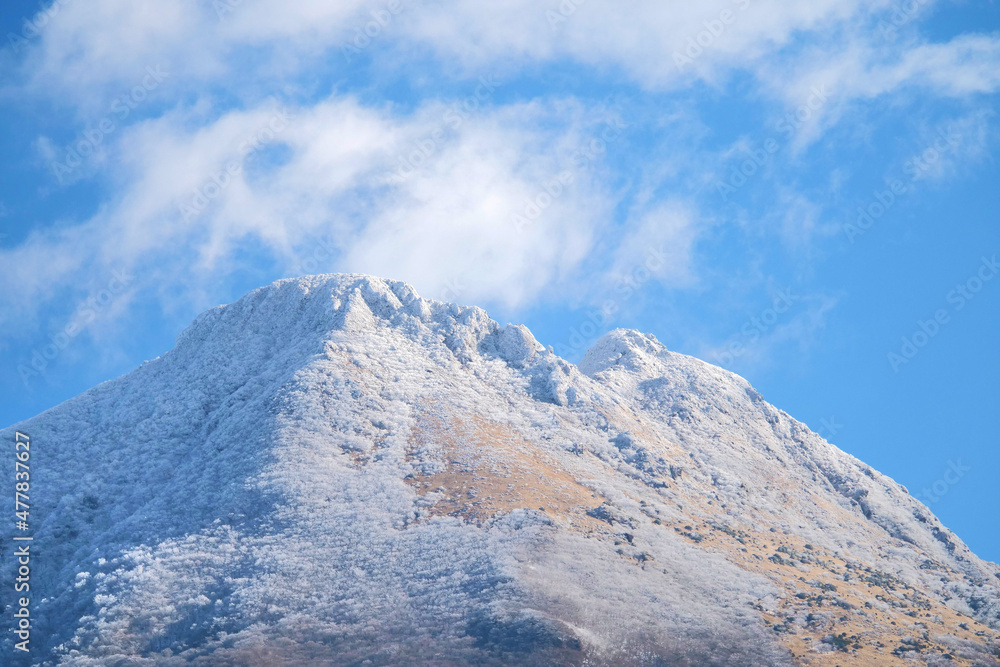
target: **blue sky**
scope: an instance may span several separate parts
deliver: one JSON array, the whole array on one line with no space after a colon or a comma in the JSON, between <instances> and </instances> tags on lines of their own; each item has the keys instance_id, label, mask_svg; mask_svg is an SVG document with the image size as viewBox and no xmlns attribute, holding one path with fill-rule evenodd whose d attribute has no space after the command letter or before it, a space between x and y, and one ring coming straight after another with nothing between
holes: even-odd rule
<instances>
[{"instance_id":1,"label":"blue sky","mask_svg":"<svg viewBox=\"0 0 1000 667\"><path fill-rule=\"evenodd\" d=\"M1000 84L1000 6L996 2L723 0L700 2L528 2L169 0L153 3L64 0L48 5L10 0L0 10L4 39L0 58L0 257L2 273L0 422L15 423L165 352L196 313L276 279L309 273L358 271L407 280L426 297L484 305L497 320L527 323L541 341L575 362L601 333L619 326L652 332L670 348L718 363L745 376L771 401L838 445L905 484L983 557L1000 561L1000 436L997 429L1000 224L997 103Z\"/></svg>"}]
</instances>

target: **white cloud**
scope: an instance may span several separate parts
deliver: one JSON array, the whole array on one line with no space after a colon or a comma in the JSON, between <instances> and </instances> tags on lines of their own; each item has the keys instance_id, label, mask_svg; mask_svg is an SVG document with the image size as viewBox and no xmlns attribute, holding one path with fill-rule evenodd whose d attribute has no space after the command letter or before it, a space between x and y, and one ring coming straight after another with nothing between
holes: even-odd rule
<instances>
[{"instance_id":1,"label":"white cloud","mask_svg":"<svg viewBox=\"0 0 1000 667\"><path fill-rule=\"evenodd\" d=\"M768 366L780 359L786 364L796 357L805 357L815 347L826 326L828 314L837 304L837 298L820 294L801 296L796 289L784 288L776 290L772 302L749 318L725 340L715 345L709 345L700 340L693 343L698 357L742 374L754 369Z\"/></svg>"},{"instance_id":2,"label":"white cloud","mask_svg":"<svg viewBox=\"0 0 1000 667\"><path fill-rule=\"evenodd\" d=\"M443 71L471 79L485 72L506 74L536 63L574 62L626 78L652 90L681 90L697 78L719 87L735 72L748 72L765 83L772 96L793 110L805 103L817 87L831 90L834 98L799 128L796 150L814 141L852 109L852 103L918 86L939 95L961 97L1000 88L1000 38L994 35L964 35L936 45L918 38L915 17L907 17L907 39L888 40L876 21L892 21L892 0L818 0L808 3L785 0L710 0L701 4L639 0L626 8L609 0L573 0L541 5L525 0L496 3L456 0L446 3L418 3L413 0L348 0L344 2L249 0L199 3L194 0L164 0L153 7L124 0L95 0L89 3L66 3L45 27L22 68L30 82L27 91L79 107L87 118L104 111L116 97L141 84L146 67L162 67L171 73L168 83L172 97L214 89L230 90L250 107L259 103L262 90L278 88L288 92L313 85L301 78L319 69L347 76L351 67L340 51L361 38L362 48L399 67L415 54L435 52Z\"/></svg>"},{"instance_id":3,"label":"white cloud","mask_svg":"<svg viewBox=\"0 0 1000 667\"><path fill-rule=\"evenodd\" d=\"M52 266L44 281L29 271L8 273L3 280L15 283L28 304L71 282L74 273L102 266L158 267L136 271L138 282L188 283L226 273L237 246L250 239L294 268L316 237L333 237L337 257L321 268L370 272L410 281L432 296L465 284L462 300L521 306L549 288L569 285L611 214L613 199L593 178L593 172L573 165L573 152L597 121L572 102L518 105L453 118L447 106L431 103L412 115L400 116L362 105L350 98L333 97L315 106L284 111L272 105L206 119L179 110L125 129L113 149L118 194L90 220L42 234L15 252L20 266ZM402 179L398 172L399 159L421 149L428 155Z\"/></svg>"},{"instance_id":4,"label":"white cloud","mask_svg":"<svg viewBox=\"0 0 1000 667\"><path fill-rule=\"evenodd\" d=\"M989 36L965 36L943 45L900 40L887 44L873 27L875 17L891 14L892 0L818 0L808 3L785 0L709 0L700 4L639 0L624 7L609 0L572 0L542 5L526 0L491 3L457 0L446 3L417 3L412 0L321 2L317 0L243 0L220 14L214 5L193 0L165 0L152 6L121 0L95 0L89 3L68 3L48 22L28 64L36 90L85 98L96 91L133 84L146 65L163 64L189 83L248 84L246 48L263 49L269 57L254 60L253 79L277 82L320 65L345 64L339 51L360 35L365 49L397 49L402 53L426 48L440 55L445 66L465 68L465 73L519 68L531 62L569 60L606 70L610 68L649 88L686 86L693 76L718 83L734 70L762 71L777 68L782 76L783 50L805 34L809 43L818 43L828 71L812 74L855 87L861 95L881 94L905 82L923 82L949 95L996 89L997 39ZM884 52L893 53L894 64L879 63ZM836 59L830 58L831 50L843 44ZM801 97L788 89L791 100Z\"/></svg>"},{"instance_id":5,"label":"white cloud","mask_svg":"<svg viewBox=\"0 0 1000 667\"><path fill-rule=\"evenodd\" d=\"M572 276L593 247L595 235L610 212L611 204L582 174L560 183L559 179L566 167L541 151L543 145L525 145L525 137L512 137L497 128L475 127L461 143L444 149L435 164L410 179L397 192L393 202L378 212L346 252L345 267L355 270L404 278L432 296L450 288L461 300L494 300L516 307L538 296L541 291ZM515 219L534 204L540 212L536 218L522 217L528 223L520 224Z\"/></svg>"},{"instance_id":6,"label":"white cloud","mask_svg":"<svg viewBox=\"0 0 1000 667\"><path fill-rule=\"evenodd\" d=\"M889 49L874 35L866 33L839 43L825 43L808 48L794 59L774 60L763 65L757 73L774 95L792 109L800 107L821 90L829 100L811 110L808 119L798 129L795 146L798 150L819 138L828 129L850 114L857 115L863 108L859 106L889 94L905 94L916 91L940 97L966 98L981 93L992 93L1000 90L1000 36L964 35L939 44L915 43Z\"/></svg>"},{"instance_id":7,"label":"white cloud","mask_svg":"<svg viewBox=\"0 0 1000 667\"><path fill-rule=\"evenodd\" d=\"M764 224L777 224L779 236L794 256L809 265L815 260L812 256L816 241L830 238L841 232L841 226L823 221L823 211L822 207L802 194L787 188L779 188L774 209L774 216Z\"/></svg>"},{"instance_id":8,"label":"white cloud","mask_svg":"<svg viewBox=\"0 0 1000 667\"><path fill-rule=\"evenodd\" d=\"M649 271L650 276L671 287L689 287L696 279L692 264L694 244L704 225L700 226L692 206L670 201L657 204L649 210L634 215L624 227L624 233L614 253L614 259L610 274L614 280L633 276L638 271L642 275Z\"/></svg>"},{"instance_id":9,"label":"white cloud","mask_svg":"<svg viewBox=\"0 0 1000 667\"><path fill-rule=\"evenodd\" d=\"M541 5L525 0L484 5L473 0L458 0L449 4L426 7L419 13L411 34L441 53L460 57L464 63L483 64L503 59L513 65L526 61L568 58L589 65L618 68L634 80L651 87L671 86L685 83L693 75L716 81L729 68L747 68L756 60L788 44L798 32L831 27L889 5L887 0L865 3L853 0L822 0L806 3L783 0L711 0L699 3L688 3L639 0L626 6L611 1L575 0Z\"/></svg>"},{"instance_id":10,"label":"white cloud","mask_svg":"<svg viewBox=\"0 0 1000 667\"><path fill-rule=\"evenodd\" d=\"M109 101L140 83L150 65L169 70L169 109L153 106L107 137L93 166L108 173L116 191L92 218L54 227L1 254L25 266L50 265L46 279L19 268L2 278L17 288L24 305L50 296L90 267L142 263L151 255L172 258L145 273L147 281L225 273L237 248L250 238L293 269L316 238L332 238L334 252L325 267L386 274L413 282L426 294L519 307L549 291L581 289L583 267L599 266L598 280L638 267L649 244L667 249L669 257L655 277L672 286L692 285L698 279L690 258L705 221L652 184L643 183L644 200L627 214L620 240L608 235L621 195L604 188L592 165L574 167L573 154L599 123L603 112L566 99L491 107L492 89L477 103L478 109L459 112L433 100L405 113L338 95L296 108L288 125L270 129L278 108L260 91L314 89L314 79L336 79L348 71L340 49L374 20L367 48L393 61L435 52L442 70L461 77L498 74L541 63L578 63L653 90L683 90L698 78L720 87L735 71L749 72L767 84L770 97L793 109L824 83L836 98L801 127L796 148L815 140L859 101L916 88L947 96L971 96L1000 87L1000 39L967 35L939 45L913 38L874 46L873 17L890 7L890 0L816 0L710 0L702 4L639 0L627 6L600 0L539 4L523 0L495 3L454 0L448 3L244 0L220 17L210 3L169 0L152 5L115 0L64 3L22 63L26 92L77 107L86 118L106 112ZM794 246L826 232L808 201L792 197L781 225L785 240ZM647 170L662 175L701 173L692 147L681 148ZM59 148L39 137L38 150L58 159ZM240 110L219 110L217 99L235 100ZM528 225L512 223L513 216L533 211ZM231 162L241 169L226 176ZM471 83L473 97L483 84Z\"/></svg>"},{"instance_id":11,"label":"white cloud","mask_svg":"<svg viewBox=\"0 0 1000 667\"><path fill-rule=\"evenodd\" d=\"M992 124L997 113L992 109L982 109L974 113L935 124L925 124L919 131L919 148L904 161L902 169L905 176L915 183L926 180L940 181L970 170L987 157L996 146L998 135Z\"/></svg>"},{"instance_id":12,"label":"white cloud","mask_svg":"<svg viewBox=\"0 0 1000 667\"><path fill-rule=\"evenodd\" d=\"M218 47L197 39L186 42L184 38L198 35L203 31L202 9L194 0L167 0L154 6L122 0L102 0L93 3L65 2L43 29L39 40L33 43L23 67L28 79L28 91L70 105L84 105L87 112L110 105L112 97L140 84L147 66L162 66L170 70L173 63L183 60L187 67L186 75L197 71L202 75L224 76L226 72L219 61Z\"/></svg>"}]
</instances>

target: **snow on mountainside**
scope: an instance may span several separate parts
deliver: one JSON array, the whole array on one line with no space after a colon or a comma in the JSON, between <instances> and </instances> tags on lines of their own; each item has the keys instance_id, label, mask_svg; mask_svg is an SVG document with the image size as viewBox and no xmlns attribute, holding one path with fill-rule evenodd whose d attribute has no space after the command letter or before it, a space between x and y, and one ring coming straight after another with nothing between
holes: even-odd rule
<instances>
[{"instance_id":1,"label":"snow on mountainside","mask_svg":"<svg viewBox=\"0 0 1000 667\"><path fill-rule=\"evenodd\" d=\"M833 446L766 401L742 378L693 358L670 352L650 335L620 330L605 335L576 367L546 351L524 326L499 326L480 309L424 300L403 283L356 275L327 275L278 282L198 317L167 354L15 427L32 437L34 663L76 665L479 664L646 665L1000 665L1000 567L982 561L901 486ZM13 577L10 536L2 542L5 576Z\"/></svg>"}]
</instances>

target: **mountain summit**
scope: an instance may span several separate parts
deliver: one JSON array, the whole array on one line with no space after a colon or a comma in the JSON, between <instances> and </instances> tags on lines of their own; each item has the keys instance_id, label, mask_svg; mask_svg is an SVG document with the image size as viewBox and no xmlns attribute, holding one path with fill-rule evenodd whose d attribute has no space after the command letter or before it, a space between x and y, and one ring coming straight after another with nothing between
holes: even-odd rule
<instances>
[{"instance_id":1,"label":"mountain summit","mask_svg":"<svg viewBox=\"0 0 1000 667\"><path fill-rule=\"evenodd\" d=\"M33 664L98 665L843 665L1000 665L1000 567L981 560L900 485L835 447L765 400L742 378L699 360L669 351L651 335L621 329L604 335L575 366L545 350L523 325L501 326L478 308L425 300L405 283L358 275L327 275L280 281L199 316L164 356L1 433L11 443L17 430L31 437ZM13 580L13 541L3 540L3 562ZM4 655L18 657L8 636ZM6 620L15 603L8 590Z\"/></svg>"}]
</instances>

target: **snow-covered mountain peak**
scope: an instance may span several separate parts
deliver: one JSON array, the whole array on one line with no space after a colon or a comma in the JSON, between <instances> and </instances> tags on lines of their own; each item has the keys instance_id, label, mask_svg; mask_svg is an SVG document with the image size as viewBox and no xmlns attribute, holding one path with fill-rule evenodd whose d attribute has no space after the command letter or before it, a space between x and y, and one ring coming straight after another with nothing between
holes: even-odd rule
<instances>
[{"instance_id":1,"label":"snow-covered mountain peak","mask_svg":"<svg viewBox=\"0 0 1000 667\"><path fill-rule=\"evenodd\" d=\"M177 349L204 345L208 338L250 337L272 331L278 324L283 347L311 342L316 346L338 336L336 332L361 335L391 330L421 345L432 346L442 342L461 364L482 357L502 359L513 368L524 369L543 358L553 358L523 324L502 326L479 307L447 303L421 298L413 287L406 283L360 274L327 274L279 281L249 293L232 304L211 309L202 315L178 337Z\"/></svg>"},{"instance_id":2,"label":"snow-covered mountain peak","mask_svg":"<svg viewBox=\"0 0 1000 667\"><path fill-rule=\"evenodd\" d=\"M578 365L580 371L597 382L641 403L649 411L665 410L664 416L675 416L681 413L689 420L703 420L712 430L724 423L716 421L720 414L741 414L744 420L755 419L768 424L774 421L778 411L764 401L745 379L731 372L690 356L670 351L652 335L633 330L617 329L604 335L586 353Z\"/></svg>"},{"instance_id":3,"label":"snow-covered mountain peak","mask_svg":"<svg viewBox=\"0 0 1000 667\"><path fill-rule=\"evenodd\" d=\"M670 352L651 334L645 334L635 330L623 329L616 329L599 338L584 355L577 367L585 374L592 377L598 373L613 368L638 373L644 372L655 366L655 360L666 357Z\"/></svg>"},{"instance_id":4,"label":"snow-covered mountain peak","mask_svg":"<svg viewBox=\"0 0 1000 667\"><path fill-rule=\"evenodd\" d=\"M209 331L222 327L239 327L266 330L268 322L278 322L283 326L292 327L300 333L311 331L321 334L334 329L361 331L374 329L378 326L393 325L412 328L416 322L428 322L432 317L430 302L421 298L409 284L360 274L328 274L281 280L251 292L232 304L217 307L202 314L180 335L178 343L192 337L198 341Z\"/></svg>"},{"instance_id":5,"label":"snow-covered mountain peak","mask_svg":"<svg viewBox=\"0 0 1000 667\"><path fill-rule=\"evenodd\" d=\"M980 560L901 486L828 443L767 402L742 377L667 349L651 335L620 329L603 336L576 367L544 349L524 325L502 326L481 309L423 299L406 283L352 273L280 281L200 315L165 355L0 434L11 440L15 429L32 437L32 516L40 517L34 544L44 546L47 560L32 581L45 664L370 664L790 665L890 664L899 656L931 664L946 652L959 664L990 665L1000 622L1000 568Z\"/></svg>"}]
</instances>

